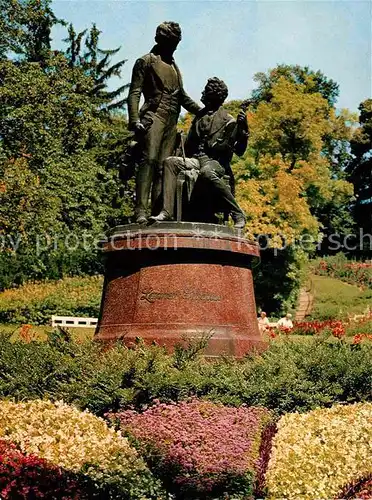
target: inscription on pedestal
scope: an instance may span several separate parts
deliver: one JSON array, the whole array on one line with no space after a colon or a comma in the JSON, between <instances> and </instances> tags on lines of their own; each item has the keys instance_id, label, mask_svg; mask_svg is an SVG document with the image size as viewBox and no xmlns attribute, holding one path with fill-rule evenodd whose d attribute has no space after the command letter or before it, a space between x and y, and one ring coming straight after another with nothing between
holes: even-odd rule
<instances>
[{"instance_id":1,"label":"inscription on pedestal","mask_svg":"<svg viewBox=\"0 0 372 500\"><path fill-rule=\"evenodd\" d=\"M220 296L197 290L186 290L167 292L159 292L152 289L141 291L141 295L140 300L147 302L151 304L158 300L178 300L182 299L185 300L198 301L217 302L222 300Z\"/></svg>"}]
</instances>

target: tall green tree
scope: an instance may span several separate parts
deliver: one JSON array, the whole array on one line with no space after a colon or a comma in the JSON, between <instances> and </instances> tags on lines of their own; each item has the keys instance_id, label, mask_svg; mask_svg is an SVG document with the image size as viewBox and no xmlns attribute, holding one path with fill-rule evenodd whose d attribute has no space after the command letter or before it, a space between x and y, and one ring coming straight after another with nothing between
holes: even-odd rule
<instances>
[{"instance_id":1,"label":"tall green tree","mask_svg":"<svg viewBox=\"0 0 372 500\"><path fill-rule=\"evenodd\" d=\"M1 83L0 96L0 121L2 149L7 159L16 161L21 158L27 158L27 168L37 177L41 187L52 197L57 196L60 202L58 212L53 214L49 222L51 230L61 229L60 223L70 230L82 228L98 230L102 224L103 210L100 194L99 174L105 170L96 162L93 152L87 146L88 139L93 135L98 137L102 131L101 123L95 115L95 106L87 95L75 93L75 85L91 88L91 80L78 70L71 71L63 55L60 54L51 58L48 73L39 65L25 61L15 64L11 61L0 62L0 79Z\"/></svg>"},{"instance_id":2,"label":"tall green tree","mask_svg":"<svg viewBox=\"0 0 372 500\"><path fill-rule=\"evenodd\" d=\"M355 131L350 144L353 157L350 162L348 169L351 181L354 185L356 200L353 208L354 214L358 227L362 228L369 233L372 231L372 99L368 99L359 104L359 109L360 113L359 118L360 127Z\"/></svg>"},{"instance_id":3,"label":"tall green tree","mask_svg":"<svg viewBox=\"0 0 372 500\"><path fill-rule=\"evenodd\" d=\"M64 40L68 45L66 53L72 67L80 67L85 73L93 79L94 84L89 94L96 100L101 112L106 114L110 111L117 110L122 110L126 102L124 95L130 84L124 84L113 90L109 90L109 82L112 77L120 77L122 69L127 60L123 59L111 65L111 59L120 51L121 47L113 49L101 49L99 46L101 32L94 23L89 32L87 29L77 34L71 23L68 28L68 37Z\"/></svg>"},{"instance_id":4,"label":"tall green tree","mask_svg":"<svg viewBox=\"0 0 372 500\"><path fill-rule=\"evenodd\" d=\"M109 69L109 54L99 55L97 46L99 31L94 27L85 41L84 59L74 62L62 52L54 51L50 44L50 29L57 21L47 0L12 0L8 3L0 0L6 9L1 13L1 24L7 29L1 34L0 85L0 237L2 244L0 254L0 287L13 282L19 283L28 278L58 277L64 272L75 272L97 268L98 260L94 248L67 252L63 245L69 234L75 236L72 241L80 241L84 232L89 232L90 237L97 237L113 222L122 222L129 213L130 203L122 203L125 193L121 192L116 165L112 160L115 143L127 134L124 116L110 107L115 96L104 90L108 80L119 68ZM21 239L16 252L12 243Z\"/></svg>"},{"instance_id":5,"label":"tall green tree","mask_svg":"<svg viewBox=\"0 0 372 500\"><path fill-rule=\"evenodd\" d=\"M84 75L73 75L62 54L50 59L49 72L41 64L24 61L15 62L10 60L0 62L0 115L1 145L4 157L0 166L0 177L2 185L0 192L1 218L0 235L4 243L0 257L0 288L4 278L3 273L18 284L28 278L39 278L50 275L51 265L50 259L54 251L56 260L63 259L61 251L46 247L45 239L56 235L65 236L70 232L78 232L80 228L87 227L92 231L98 229L101 209L97 178L99 167L85 148L86 137L100 126L92 115L90 102L74 92L75 81L89 85ZM77 117L74 131L69 128L71 114ZM16 252L12 250L12 242L21 239ZM42 240L44 249L39 252L38 245ZM13 268L13 277L7 270Z\"/></svg>"},{"instance_id":6,"label":"tall green tree","mask_svg":"<svg viewBox=\"0 0 372 500\"><path fill-rule=\"evenodd\" d=\"M50 55L51 47L51 31L53 27L58 24L64 24L64 21L57 18L53 12L51 6L52 0L0 0L0 57L4 58L7 54L11 53L29 62L36 62L45 64Z\"/></svg>"}]
</instances>

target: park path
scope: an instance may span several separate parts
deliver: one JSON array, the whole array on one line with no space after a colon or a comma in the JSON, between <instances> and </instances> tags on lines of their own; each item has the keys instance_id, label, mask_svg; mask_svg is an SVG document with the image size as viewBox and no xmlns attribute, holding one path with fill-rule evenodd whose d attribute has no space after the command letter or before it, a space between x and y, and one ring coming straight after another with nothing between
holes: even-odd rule
<instances>
[{"instance_id":1,"label":"park path","mask_svg":"<svg viewBox=\"0 0 372 500\"><path fill-rule=\"evenodd\" d=\"M296 310L295 319L297 321L303 321L306 316L310 314L313 308L314 296L314 286L310 277L305 286L301 288L298 301L298 305Z\"/></svg>"}]
</instances>

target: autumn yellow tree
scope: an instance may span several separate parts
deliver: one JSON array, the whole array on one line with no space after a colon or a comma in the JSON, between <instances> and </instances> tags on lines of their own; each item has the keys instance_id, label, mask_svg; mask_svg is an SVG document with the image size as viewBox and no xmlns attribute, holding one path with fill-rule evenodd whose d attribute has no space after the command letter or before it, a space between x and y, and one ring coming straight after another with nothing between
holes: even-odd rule
<instances>
[{"instance_id":1,"label":"autumn yellow tree","mask_svg":"<svg viewBox=\"0 0 372 500\"><path fill-rule=\"evenodd\" d=\"M255 111L249 114L250 136L249 147L244 157L235 163L234 167L238 181L237 193L241 204L249 219L248 231L252 234L270 234L274 247L284 237L289 244L305 233L310 233L316 241L322 226L316 213L329 203L347 203L353 192L352 185L342 178L334 176L331 155L324 154L325 138L333 134L339 124L340 118L326 100L318 93L312 94L305 92L304 85L290 82L283 77L272 87L272 99L268 102L261 102ZM345 127L345 134L350 133Z\"/></svg>"},{"instance_id":2,"label":"autumn yellow tree","mask_svg":"<svg viewBox=\"0 0 372 500\"><path fill-rule=\"evenodd\" d=\"M249 112L250 136L248 150L242 158L236 159L233 167L237 180L237 197L248 218L247 233L250 238L265 235L265 245L268 249L261 252L262 262L256 270L256 295L258 304L270 311L287 308L295 304L298 290L301 280L301 268L308 255L328 233L334 231L337 223L347 226L348 210L353 194L353 186L345 180L343 158L351 133L355 117L346 111L338 113L329 101L318 92L310 92L305 83L296 82L281 76L270 87L270 98L255 105ZM346 214L343 220L336 216L340 214Z\"/></svg>"}]
</instances>

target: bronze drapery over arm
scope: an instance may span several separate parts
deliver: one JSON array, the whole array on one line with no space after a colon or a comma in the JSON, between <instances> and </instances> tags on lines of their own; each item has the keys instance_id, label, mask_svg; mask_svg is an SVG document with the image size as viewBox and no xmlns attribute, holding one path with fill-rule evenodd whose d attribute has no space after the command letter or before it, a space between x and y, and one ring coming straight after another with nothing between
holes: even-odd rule
<instances>
[{"instance_id":1,"label":"bronze drapery over arm","mask_svg":"<svg viewBox=\"0 0 372 500\"><path fill-rule=\"evenodd\" d=\"M130 88L127 101L128 106L129 124L129 128L132 128L139 119L139 108L140 98L142 93L145 75L146 62L141 58L136 61L136 62L133 68Z\"/></svg>"}]
</instances>

